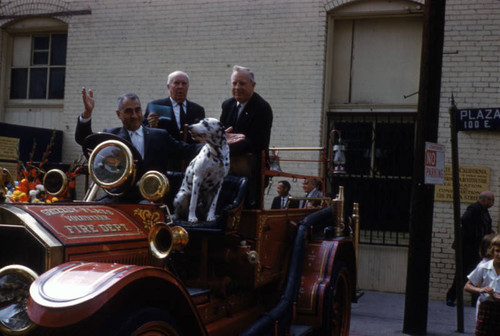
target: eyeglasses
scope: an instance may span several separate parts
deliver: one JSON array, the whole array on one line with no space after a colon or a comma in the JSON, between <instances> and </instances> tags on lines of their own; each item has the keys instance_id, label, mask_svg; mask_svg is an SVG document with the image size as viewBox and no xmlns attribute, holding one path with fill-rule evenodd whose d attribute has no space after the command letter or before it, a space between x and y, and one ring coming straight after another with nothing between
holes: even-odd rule
<instances>
[{"instance_id":1,"label":"eyeglasses","mask_svg":"<svg viewBox=\"0 0 500 336\"><path fill-rule=\"evenodd\" d=\"M121 110L120 112L126 115L130 115L134 113L138 113L136 114L142 113L142 108L140 107L136 107L135 109L131 108L126 108L125 110Z\"/></svg>"},{"instance_id":2,"label":"eyeglasses","mask_svg":"<svg viewBox=\"0 0 500 336\"><path fill-rule=\"evenodd\" d=\"M185 81L175 81L169 84L175 87L183 86L185 87L189 86L189 83Z\"/></svg>"}]
</instances>

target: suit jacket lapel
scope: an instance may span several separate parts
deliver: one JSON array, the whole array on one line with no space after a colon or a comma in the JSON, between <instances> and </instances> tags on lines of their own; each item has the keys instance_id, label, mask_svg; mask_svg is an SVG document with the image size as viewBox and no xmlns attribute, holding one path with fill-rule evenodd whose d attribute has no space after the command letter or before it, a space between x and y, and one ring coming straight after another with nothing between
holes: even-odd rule
<instances>
[{"instance_id":1,"label":"suit jacket lapel","mask_svg":"<svg viewBox=\"0 0 500 336\"><path fill-rule=\"evenodd\" d=\"M231 112L228 117L229 120L228 124L231 126L233 126L233 133L236 129L236 127L238 120L238 112L237 101L234 101L232 105Z\"/></svg>"},{"instance_id":2,"label":"suit jacket lapel","mask_svg":"<svg viewBox=\"0 0 500 336\"><path fill-rule=\"evenodd\" d=\"M170 98L170 96L167 100L167 106L170 106L172 109L172 118L171 122L176 130L179 132L180 132L177 122L175 114L173 107L173 104Z\"/></svg>"},{"instance_id":3,"label":"suit jacket lapel","mask_svg":"<svg viewBox=\"0 0 500 336\"><path fill-rule=\"evenodd\" d=\"M127 130L123 127L121 128L120 129L118 135L126 140L131 143L132 143L131 140L130 136Z\"/></svg>"},{"instance_id":4,"label":"suit jacket lapel","mask_svg":"<svg viewBox=\"0 0 500 336\"><path fill-rule=\"evenodd\" d=\"M187 124L191 124L193 123L191 110L192 108L191 104L190 103L187 99L186 102L186 107L185 111L186 115L186 120Z\"/></svg>"},{"instance_id":5,"label":"suit jacket lapel","mask_svg":"<svg viewBox=\"0 0 500 336\"><path fill-rule=\"evenodd\" d=\"M255 94L254 94L244 107L242 112L237 120L238 129L241 131L246 129L250 123L249 121L252 119L253 113L252 105L253 105Z\"/></svg>"}]
</instances>

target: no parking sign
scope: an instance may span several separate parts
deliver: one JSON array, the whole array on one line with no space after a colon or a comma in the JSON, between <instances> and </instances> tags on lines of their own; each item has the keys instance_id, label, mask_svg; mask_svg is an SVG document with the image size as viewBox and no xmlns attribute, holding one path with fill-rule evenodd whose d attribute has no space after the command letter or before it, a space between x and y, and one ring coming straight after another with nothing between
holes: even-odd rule
<instances>
[{"instance_id":1,"label":"no parking sign","mask_svg":"<svg viewBox=\"0 0 500 336\"><path fill-rule=\"evenodd\" d=\"M445 146L436 143L426 142L425 145L425 184L444 184L444 172L445 150Z\"/></svg>"}]
</instances>

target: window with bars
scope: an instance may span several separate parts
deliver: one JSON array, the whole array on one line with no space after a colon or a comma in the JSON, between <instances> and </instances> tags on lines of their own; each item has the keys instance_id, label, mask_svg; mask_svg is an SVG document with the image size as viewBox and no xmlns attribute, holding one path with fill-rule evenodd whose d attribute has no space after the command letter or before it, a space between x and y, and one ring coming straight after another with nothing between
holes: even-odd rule
<instances>
[{"instance_id":1,"label":"window with bars","mask_svg":"<svg viewBox=\"0 0 500 336\"><path fill-rule=\"evenodd\" d=\"M10 82L10 99L64 99L64 93L66 62L67 34L63 33L45 33L43 34L36 34L19 36L15 36L13 40L13 51Z\"/></svg>"},{"instance_id":2,"label":"window with bars","mask_svg":"<svg viewBox=\"0 0 500 336\"><path fill-rule=\"evenodd\" d=\"M413 141L414 123L393 118L385 118L377 117L372 120L363 119L348 121L337 121L332 124L333 128L341 132L342 136L342 140L349 149L346 154L347 160L345 168L349 175L362 177L397 178L410 178L412 174Z\"/></svg>"},{"instance_id":3,"label":"window with bars","mask_svg":"<svg viewBox=\"0 0 500 336\"><path fill-rule=\"evenodd\" d=\"M345 155L346 159L345 174L336 174L331 177L331 187L334 192L338 191L338 186L344 186L346 204L359 203L361 221L360 228L367 243L390 245L406 245L406 234L409 230L411 186L412 182L413 160L415 128L415 115L368 115L330 114L329 119L329 129L340 131L342 141L346 148ZM349 214L350 209L344 209Z\"/></svg>"}]
</instances>

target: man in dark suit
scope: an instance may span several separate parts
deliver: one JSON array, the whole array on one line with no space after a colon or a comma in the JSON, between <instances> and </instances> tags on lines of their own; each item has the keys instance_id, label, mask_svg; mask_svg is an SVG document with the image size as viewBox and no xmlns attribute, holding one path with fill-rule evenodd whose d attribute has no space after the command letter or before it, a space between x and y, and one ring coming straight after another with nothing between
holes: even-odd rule
<instances>
[{"instance_id":1,"label":"man in dark suit","mask_svg":"<svg viewBox=\"0 0 500 336\"><path fill-rule=\"evenodd\" d=\"M104 132L113 133L132 143L142 156L142 167L139 177L144 172L148 170L157 170L165 173L169 158L186 159L190 159L196 155L203 145L201 144L188 144L174 139L164 130L150 128L142 126L142 113L141 104L138 96L132 93L127 93L120 96L118 99L116 114L122 123L122 127L108 128L104 129ZM84 105L84 112L79 116L75 133L75 138L76 142L82 145L85 138L92 133L91 118L95 103L91 89L87 94L85 87L82 90L82 97Z\"/></svg>"},{"instance_id":2,"label":"man in dark suit","mask_svg":"<svg viewBox=\"0 0 500 336\"><path fill-rule=\"evenodd\" d=\"M282 209L286 208L286 206L289 200L288 208L295 208L299 207L297 201L290 199L291 195L289 193L291 186L289 182L285 180L283 180L278 182L277 190L278 196L276 196L273 200L272 204L271 209Z\"/></svg>"},{"instance_id":3,"label":"man in dark suit","mask_svg":"<svg viewBox=\"0 0 500 336\"><path fill-rule=\"evenodd\" d=\"M228 99L222 103L222 111L220 120L228 130L228 142L230 146L231 159L233 166L233 172L237 175L246 175L249 179L249 191L247 195L247 206L255 208L260 206L261 192L260 163L261 153L264 149L267 159L272 124L273 116L271 106L259 95L253 90L256 84L253 72L247 68L239 66L234 66L231 78L233 97ZM234 170L234 163L239 162L238 157L244 157L243 162L247 169L246 172L239 173ZM239 141L233 141L236 137Z\"/></svg>"},{"instance_id":4,"label":"man in dark suit","mask_svg":"<svg viewBox=\"0 0 500 336\"><path fill-rule=\"evenodd\" d=\"M189 77L185 72L179 71L170 73L167 79L167 88L169 92L169 97L152 101L147 106L143 121L143 125L153 128L158 128L167 130L169 134L177 140L185 141L192 144L193 141L189 134L183 134L183 128L185 124L190 125L196 123L205 117L205 111L203 107L191 101L187 100L187 95L189 87ZM170 119L167 117L162 117L157 113L154 112L156 106L167 107L166 111L170 112Z\"/></svg>"},{"instance_id":5,"label":"man in dark suit","mask_svg":"<svg viewBox=\"0 0 500 336\"><path fill-rule=\"evenodd\" d=\"M492 221L488 209L494 205L494 196L493 192L487 190L480 193L476 202L468 206L461 218L462 234L462 266L463 270L462 279L459 279L456 274L451 288L447 291L446 302L447 306L454 306L457 292L457 285L461 291L467 281L467 277L476 267L481 260L479 253L481 242L484 236L491 233L497 233L492 228ZM471 306L476 306L477 295L472 295Z\"/></svg>"}]
</instances>

